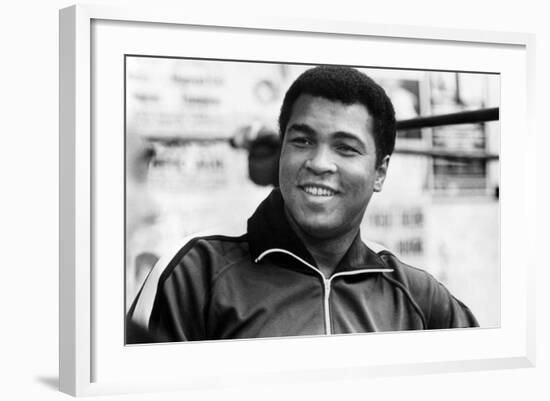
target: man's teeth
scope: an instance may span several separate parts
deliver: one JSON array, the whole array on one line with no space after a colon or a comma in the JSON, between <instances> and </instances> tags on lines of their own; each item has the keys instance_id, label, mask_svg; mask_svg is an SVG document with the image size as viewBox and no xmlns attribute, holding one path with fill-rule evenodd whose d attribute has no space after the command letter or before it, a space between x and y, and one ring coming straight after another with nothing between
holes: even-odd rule
<instances>
[{"instance_id":1,"label":"man's teeth","mask_svg":"<svg viewBox=\"0 0 550 401\"><path fill-rule=\"evenodd\" d=\"M305 192L311 195L318 196L332 196L336 193L334 191L324 188L312 186L305 186L304 189Z\"/></svg>"}]
</instances>

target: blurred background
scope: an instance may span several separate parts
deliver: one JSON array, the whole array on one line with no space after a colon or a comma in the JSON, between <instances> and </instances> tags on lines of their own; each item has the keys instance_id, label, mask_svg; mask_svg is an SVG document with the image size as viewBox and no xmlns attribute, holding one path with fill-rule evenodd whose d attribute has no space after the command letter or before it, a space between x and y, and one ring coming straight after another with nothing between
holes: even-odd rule
<instances>
[{"instance_id":1,"label":"blurred background","mask_svg":"<svg viewBox=\"0 0 550 401\"><path fill-rule=\"evenodd\" d=\"M287 88L299 74L311 66L297 65L126 56L126 304L128 309L157 258L180 247L187 237L203 232L243 234L248 218L273 187L277 162L278 112ZM406 262L430 272L473 310L483 328L500 325L499 234L499 121L483 121L425 127L431 123L419 121L422 128L400 129L383 191L372 198L361 228L363 238L384 245ZM369 68L359 68L378 82L392 99L398 120L405 124L421 117L446 115L499 107L500 79L496 74L466 73Z\"/></svg>"}]
</instances>

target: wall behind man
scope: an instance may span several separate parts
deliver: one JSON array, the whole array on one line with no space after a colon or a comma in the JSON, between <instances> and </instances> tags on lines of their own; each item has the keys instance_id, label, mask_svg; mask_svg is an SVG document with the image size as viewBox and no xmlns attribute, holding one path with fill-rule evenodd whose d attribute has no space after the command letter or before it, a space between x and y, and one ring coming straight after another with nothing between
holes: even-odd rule
<instances>
[{"instance_id":1,"label":"wall behind man","mask_svg":"<svg viewBox=\"0 0 550 401\"><path fill-rule=\"evenodd\" d=\"M68 397L57 392L57 333L58 250L57 233L58 145L57 10L73 2L60 0L48 1L29 0L24 2L4 2L1 7L0 42L2 53L0 68L0 88L2 155L0 159L2 258L2 275L0 297L2 316L0 347L1 398L9 400L62 400ZM550 83L546 71L550 71L550 37L544 3L533 0L510 2L465 0L458 2L442 2L433 0L368 2L340 0L335 6L318 2L281 0L274 2L230 1L179 1L156 1L157 6L170 3L192 9L213 10L219 14L258 13L298 18L357 19L376 23L418 25L513 31L537 32L537 107L539 118L535 127L539 134L537 145L531 145L538 158L537 174L541 184L550 167L546 151L550 146L547 125L542 119L546 114L547 94ZM441 399L443 393L446 400L483 399L548 399L547 379L550 375L549 318L544 306L550 304L550 296L545 287L550 277L545 256L546 228L550 218L546 205L550 203L550 194L545 187L537 193L539 219L537 227L540 264L537 268L538 334L538 367L534 369L447 374L380 379L364 381L318 382L268 388L229 389L184 395L190 399L262 399L277 400L286 397L325 399L374 397L378 399ZM101 398L111 400L181 400L184 394L168 394ZM119 0L97 2L112 4L139 3ZM523 146L519 132L517 146Z\"/></svg>"}]
</instances>

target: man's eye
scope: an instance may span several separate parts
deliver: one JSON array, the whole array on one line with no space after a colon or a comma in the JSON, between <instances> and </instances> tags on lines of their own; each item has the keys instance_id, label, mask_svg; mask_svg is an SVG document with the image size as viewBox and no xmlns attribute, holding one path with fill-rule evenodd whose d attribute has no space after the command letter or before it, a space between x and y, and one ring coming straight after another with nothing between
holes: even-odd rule
<instances>
[{"instance_id":1,"label":"man's eye","mask_svg":"<svg viewBox=\"0 0 550 401\"><path fill-rule=\"evenodd\" d=\"M345 144L337 144L336 146L336 150L340 153L344 155L358 155L362 153L359 150L352 146Z\"/></svg>"},{"instance_id":2,"label":"man's eye","mask_svg":"<svg viewBox=\"0 0 550 401\"><path fill-rule=\"evenodd\" d=\"M308 146L312 144L312 141L309 139L305 137L295 137L290 140L290 142L293 144L297 146Z\"/></svg>"}]
</instances>

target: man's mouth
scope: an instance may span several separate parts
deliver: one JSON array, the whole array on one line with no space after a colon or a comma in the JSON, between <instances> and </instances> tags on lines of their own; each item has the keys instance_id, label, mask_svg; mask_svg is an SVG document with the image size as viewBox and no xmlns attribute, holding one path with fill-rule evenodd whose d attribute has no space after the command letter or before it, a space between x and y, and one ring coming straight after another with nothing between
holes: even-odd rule
<instances>
[{"instance_id":1,"label":"man's mouth","mask_svg":"<svg viewBox=\"0 0 550 401\"><path fill-rule=\"evenodd\" d=\"M337 192L334 190L330 188L323 186L307 184L305 185L301 185L300 188L305 192L310 195L314 196L327 197L334 196Z\"/></svg>"}]
</instances>

